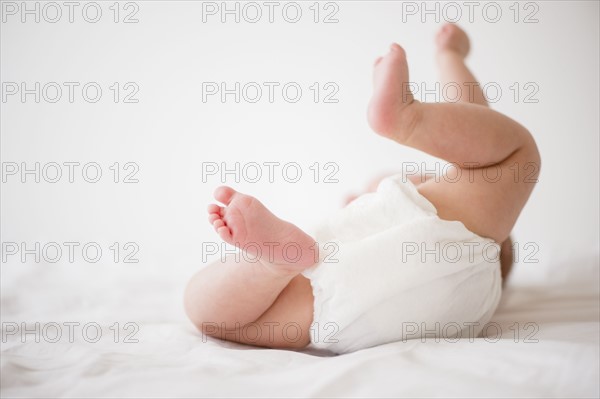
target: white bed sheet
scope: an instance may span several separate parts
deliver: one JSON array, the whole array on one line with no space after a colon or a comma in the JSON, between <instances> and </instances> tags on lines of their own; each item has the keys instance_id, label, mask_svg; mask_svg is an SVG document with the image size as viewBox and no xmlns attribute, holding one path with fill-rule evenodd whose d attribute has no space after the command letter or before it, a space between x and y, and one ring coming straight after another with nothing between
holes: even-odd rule
<instances>
[{"instance_id":1,"label":"white bed sheet","mask_svg":"<svg viewBox=\"0 0 600 399\"><path fill-rule=\"evenodd\" d=\"M434 340L398 342L341 356L327 356L323 353L260 349L209 339L205 342L184 318L181 308L182 275L166 279L164 270L143 271L134 267L128 269L30 265L2 269L2 307L3 337L1 363L1 397L314 397L333 396L356 397L374 396L449 397L596 397L600 396L598 253L578 259L558 260L548 264L518 265L493 320L502 330L502 339L494 343L481 337L470 343L468 338L455 343ZM5 337L7 322L37 322L94 321L103 325L106 335L98 343L88 343L77 333L72 344L65 339L53 344L29 334L24 344L21 333ZM138 343L114 343L109 327L114 321L138 323L140 329L136 336ZM523 342L534 327L524 328L529 321L539 327L533 336L538 342ZM519 323L520 337L515 341L514 324Z\"/></svg>"}]
</instances>

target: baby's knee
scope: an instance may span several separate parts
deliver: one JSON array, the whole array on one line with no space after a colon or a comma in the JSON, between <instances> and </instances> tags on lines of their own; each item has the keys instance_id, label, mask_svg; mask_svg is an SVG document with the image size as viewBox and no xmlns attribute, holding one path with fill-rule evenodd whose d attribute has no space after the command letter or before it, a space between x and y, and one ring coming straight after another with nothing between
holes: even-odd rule
<instances>
[{"instance_id":1,"label":"baby's knee","mask_svg":"<svg viewBox=\"0 0 600 399\"><path fill-rule=\"evenodd\" d=\"M527 130L525 130L525 137L526 137L521 149L522 157L526 163L529 167L528 180L537 179L539 175L541 167L541 155L537 146L536 142L531 133ZM532 169L530 165L535 166Z\"/></svg>"}]
</instances>

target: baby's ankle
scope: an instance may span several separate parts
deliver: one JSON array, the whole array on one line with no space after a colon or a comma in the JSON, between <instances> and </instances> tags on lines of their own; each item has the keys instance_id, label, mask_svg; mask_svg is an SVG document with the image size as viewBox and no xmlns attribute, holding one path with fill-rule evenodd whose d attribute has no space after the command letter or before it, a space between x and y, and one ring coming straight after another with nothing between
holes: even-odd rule
<instances>
[{"instance_id":1,"label":"baby's ankle","mask_svg":"<svg viewBox=\"0 0 600 399\"><path fill-rule=\"evenodd\" d=\"M437 51L436 56L436 60L439 66L444 66L453 63L464 63L466 56L455 50L450 48L445 48Z\"/></svg>"}]
</instances>

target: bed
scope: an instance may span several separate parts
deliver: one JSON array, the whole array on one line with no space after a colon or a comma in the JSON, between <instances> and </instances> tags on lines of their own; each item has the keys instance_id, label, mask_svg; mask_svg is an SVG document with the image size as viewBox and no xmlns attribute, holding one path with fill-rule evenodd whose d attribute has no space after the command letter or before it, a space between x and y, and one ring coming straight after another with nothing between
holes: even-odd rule
<instances>
[{"instance_id":1,"label":"bed","mask_svg":"<svg viewBox=\"0 0 600 399\"><path fill-rule=\"evenodd\" d=\"M136 268L93 268L74 265L50 268L36 264L2 269L2 344L1 377L2 397L370 397L599 397L599 323L598 254L534 264L518 264L505 289L501 303L484 336L473 340L407 340L338 356L309 349L302 351L272 350L239 345L201 336L186 320L181 309L181 294L185 273L167 274L159 269L141 272ZM102 336L97 340L96 326L89 323L96 323L102 327ZM57 329L55 323L62 329L62 337L57 340ZM27 321L25 334L20 321ZM69 321L72 328L72 338L68 333Z\"/></svg>"}]
</instances>

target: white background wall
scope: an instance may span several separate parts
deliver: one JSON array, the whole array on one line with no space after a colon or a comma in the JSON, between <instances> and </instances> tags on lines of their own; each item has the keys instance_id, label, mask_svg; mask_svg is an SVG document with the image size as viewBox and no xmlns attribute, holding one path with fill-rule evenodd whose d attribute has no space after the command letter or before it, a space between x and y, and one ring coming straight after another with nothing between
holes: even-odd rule
<instances>
[{"instance_id":1,"label":"white background wall","mask_svg":"<svg viewBox=\"0 0 600 399\"><path fill-rule=\"evenodd\" d=\"M66 88L60 101L35 103L31 94L23 104L17 94L1 102L1 159L5 163L98 162L104 176L96 185L83 181L80 167L72 184L65 175L59 182L21 183L19 175L8 176L1 193L2 242L97 242L105 250L101 261L93 265L83 262L78 251L74 267L136 271L142 276L150 269L183 280L201 265L201 242L219 241L206 220L205 208L220 179L214 176L202 183L202 163L241 162L298 162L304 177L296 184L285 182L278 168L273 184L265 176L258 183L238 183L229 175L226 183L258 197L277 214L308 230L340 206L345 195L360 188L373 174L398 168L402 161L433 161L427 156L385 140L370 132L364 112L370 95L372 61L394 41L403 45L408 54L412 80L433 87L436 77L433 36L445 17L454 18L454 11L437 2L440 16L422 14L421 1L416 15L406 15L401 2L336 1L338 23L313 23L312 2L301 2L302 18L298 23L287 23L281 13L284 3L277 7L271 24L265 14L259 22L221 22L217 14L202 21L202 2L138 2L137 24L113 23L112 2L99 2L103 13L99 23L87 23L82 17L83 1L69 24L66 6L59 23L35 22L30 14L25 23L5 9L1 29L1 82L37 82L98 82L104 91L98 103L87 103L76 88L74 103L68 102ZM463 15L459 22L471 36L473 50L468 62L481 82L501 87L503 93L493 107L524 124L535 136L544 161L540 180L514 231L515 240L539 244L538 260L544 261L559 257L567 258L598 250L599 52L598 1L550 1L516 5L521 10L516 24L512 2L497 2L503 13L498 23L488 22L495 14L489 7L486 21L481 2L469 23L467 6L458 2ZM298 82L304 91L298 103L286 103L277 89L273 104L264 98L257 103L220 102L216 96L202 102L202 82L223 82L232 87L235 82ZM108 247L114 242L137 242L139 265L114 264ZM138 184L112 183L112 163L134 162L139 165ZM333 162L339 166L338 184L313 183L310 164ZM333 82L339 86L338 103L313 102L310 84ZM138 103L112 102L112 82L136 82ZM23 266L17 255L2 264L3 280ZM539 86L535 103L523 102L527 83ZM510 87L517 83L522 97L515 103ZM528 13L535 12L536 23L522 22ZM320 3L321 18L331 10ZM69 264L65 253L58 264ZM120 19L134 8L122 9ZM38 267L53 268L43 260ZM56 11L46 9L51 19Z\"/></svg>"}]
</instances>

